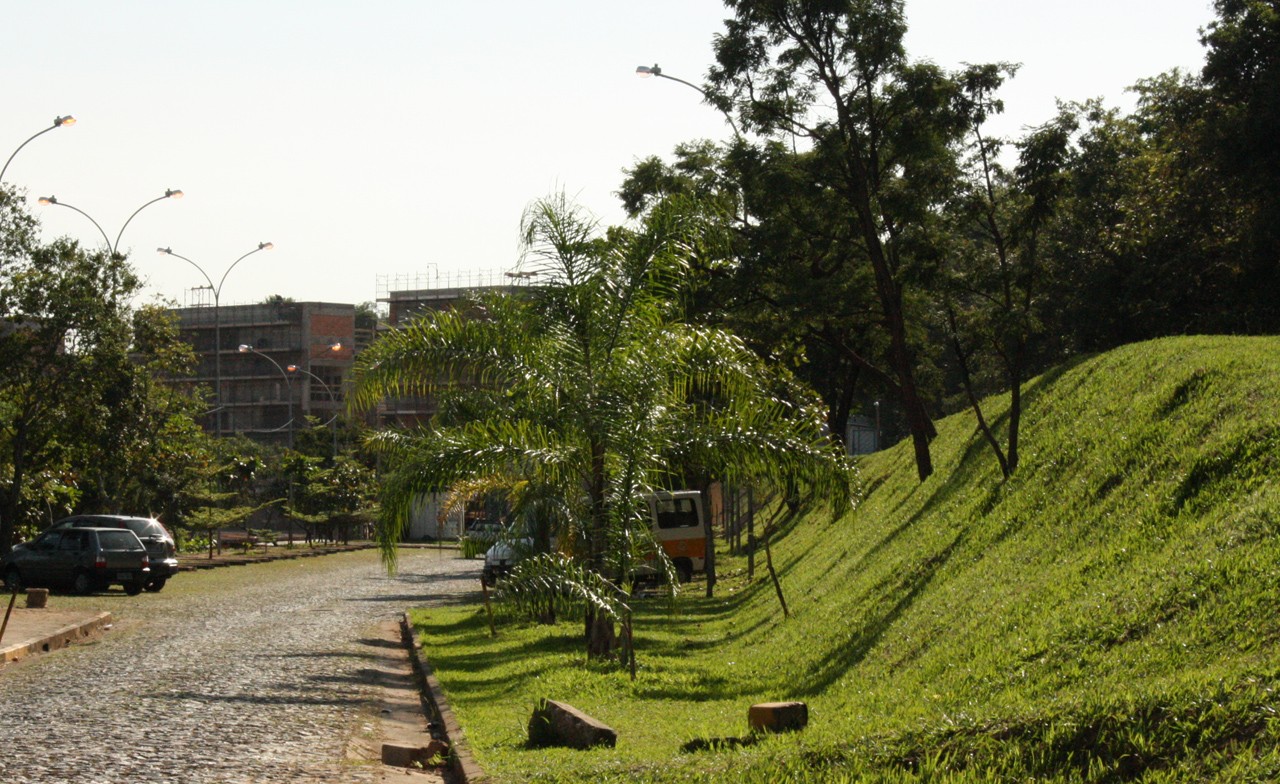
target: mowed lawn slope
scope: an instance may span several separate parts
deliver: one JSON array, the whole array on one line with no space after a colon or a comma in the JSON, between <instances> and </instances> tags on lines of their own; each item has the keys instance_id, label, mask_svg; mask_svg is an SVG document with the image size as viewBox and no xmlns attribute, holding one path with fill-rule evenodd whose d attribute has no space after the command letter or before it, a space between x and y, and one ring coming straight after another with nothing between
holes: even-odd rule
<instances>
[{"instance_id":1,"label":"mowed lawn slope","mask_svg":"<svg viewBox=\"0 0 1280 784\"><path fill-rule=\"evenodd\" d=\"M1178 338L1133 345L1048 372L1026 388L1022 468L1004 484L969 412L938 422L934 478L918 483L907 444L869 458L860 467L865 496L856 511L839 516L813 512L793 525L772 549L792 616L784 619L759 557L755 581L746 582L743 559L727 558L716 599L703 599L695 583L669 611L660 601L640 606L636 630L640 672L634 684L619 667L585 663L580 625L536 626L508 616L493 639L478 607L417 615L425 646L482 766L498 781L706 780L711 781L1280 781L1280 524L1280 338ZM537 698L563 699L617 728L618 749L583 752L525 749L525 724ZM791 699L808 702L812 722L804 732L706 751L682 752L686 741L745 736L747 707L755 701ZM1004 401L992 398L986 415L1003 425Z\"/></svg>"}]
</instances>

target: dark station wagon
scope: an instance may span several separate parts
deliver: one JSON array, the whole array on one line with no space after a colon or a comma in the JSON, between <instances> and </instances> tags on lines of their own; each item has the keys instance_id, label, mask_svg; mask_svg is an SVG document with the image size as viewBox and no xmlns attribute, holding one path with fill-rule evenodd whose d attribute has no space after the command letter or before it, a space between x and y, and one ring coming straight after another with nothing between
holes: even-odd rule
<instances>
[{"instance_id":1,"label":"dark station wagon","mask_svg":"<svg viewBox=\"0 0 1280 784\"><path fill-rule=\"evenodd\" d=\"M150 577L149 559L146 548L135 534L127 529L105 528L71 528L47 531L30 542L16 545L11 552L0 558L0 572L9 591L16 592L28 587L71 587L76 593L85 594L117 584L122 586L128 595L138 595Z\"/></svg>"},{"instance_id":2,"label":"dark station wagon","mask_svg":"<svg viewBox=\"0 0 1280 784\"><path fill-rule=\"evenodd\" d=\"M150 560L150 572L144 588L150 592L159 592L170 578L179 571L174 538L160 522L153 518L121 515L87 514L65 518L53 524L49 530L73 528L118 528L131 530L141 541L146 549Z\"/></svg>"}]
</instances>

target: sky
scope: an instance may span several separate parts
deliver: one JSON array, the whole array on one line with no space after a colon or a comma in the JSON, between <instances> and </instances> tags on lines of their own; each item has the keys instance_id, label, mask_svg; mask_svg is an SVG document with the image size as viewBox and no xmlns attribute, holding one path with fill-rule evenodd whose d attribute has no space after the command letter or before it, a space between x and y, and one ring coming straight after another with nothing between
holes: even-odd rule
<instances>
[{"instance_id":1,"label":"sky","mask_svg":"<svg viewBox=\"0 0 1280 784\"><path fill-rule=\"evenodd\" d=\"M719 0L572 0L453 2L434 0L114 0L7 3L0 29L0 157L64 114L78 121L43 134L17 153L3 179L24 190L48 240L65 235L98 247L115 238L134 210L170 189L183 189L185 198L155 202L133 217L119 242L146 284L141 301L197 302L206 275L221 288L221 304L253 303L276 294L302 301L370 303L390 289L499 283L520 263L519 220L529 202L562 191L608 225L625 221L615 194L628 167L651 155L667 156L680 141L730 138L724 118L689 88L669 80L637 78L635 66L659 64L670 75L700 84L713 60L712 42L729 13ZM1175 67L1196 72L1204 59L1198 31L1213 18L1210 0L906 0L908 56L948 67L995 60L1022 64L1002 93L1007 109L992 130L1010 137L1053 116L1056 100L1102 99L1109 105L1132 108L1127 86ZM53 195L61 205L37 205L37 197ZM234 264L263 241L275 244ZM195 263L156 253L163 246Z\"/></svg>"}]
</instances>

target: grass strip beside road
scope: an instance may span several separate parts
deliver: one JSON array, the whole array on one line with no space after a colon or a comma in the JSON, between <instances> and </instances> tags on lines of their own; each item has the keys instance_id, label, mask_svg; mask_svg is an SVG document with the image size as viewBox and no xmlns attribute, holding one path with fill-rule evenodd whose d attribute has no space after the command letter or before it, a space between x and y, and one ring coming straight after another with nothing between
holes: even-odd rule
<instances>
[{"instance_id":1,"label":"grass strip beside road","mask_svg":"<svg viewBox=\"0 0 1280 784\"><path fill-rule=\"evenodd\" d=\"M672 615L661 603L639 609L635 629L640 672L634 684L617 665L587 663L578 622L543 627L507 616L491 639L481 608L435 610L415 615L425 648L480 764L498 781L638 781L1115 782L1280 781L1280 482L1280 339L1183 338L1131 346L1048 373L1027 385L1023 468L1005 483L967 413L941 420L934 447L936 476L916 482L908 444L865 460L866 497L858 510L837 520L811 515L775 543L774 556L793 616L784 620L764 572L748 585L741 560L725 560L715 600L686 593ZM566 701L619 730L618 748L585 752L525 749L526 723L538 698ZM688 740L742 736L751 702L789 699L809 703L810 728L749 746L684 754ZM991 399L987 418L1003 422L1003 401Z\"/></svg>"}]
</instances>

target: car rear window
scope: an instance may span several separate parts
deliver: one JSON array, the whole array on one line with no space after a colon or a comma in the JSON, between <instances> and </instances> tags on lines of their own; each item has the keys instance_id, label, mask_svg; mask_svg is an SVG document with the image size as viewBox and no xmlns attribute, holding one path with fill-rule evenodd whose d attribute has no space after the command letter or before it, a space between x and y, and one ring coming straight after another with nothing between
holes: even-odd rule
<instances>
[{"instance_id":1,"label":"car rear window","mask_svg":"<svg viewBox=\"0 0 1280 784\"><path fill-rule=\"evenodd\" d=\"M124 524L139 537L154 537L165 538L165 531L161 525L156 521L148 519L137 518L126 520Z\"/></svg>"},{"instance_id":2,"label":"car rear window","mask_svg":"<svg viewBox=\"0 0 1280 784\"><path fill-rule=\"evenodd\" d=\"M144 549L138 538L129 531L121 530L104 530L97 533L102 550L140 550Z\"/></svg>"}]
</instances>

